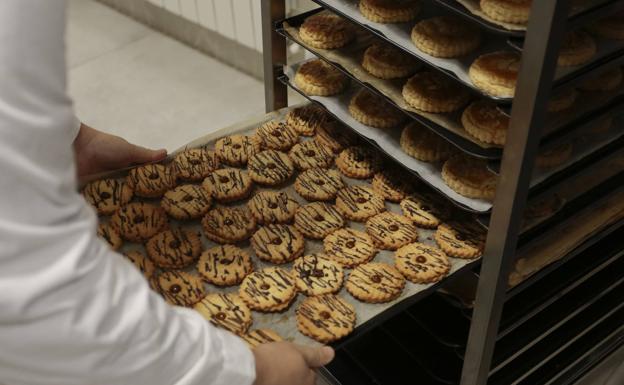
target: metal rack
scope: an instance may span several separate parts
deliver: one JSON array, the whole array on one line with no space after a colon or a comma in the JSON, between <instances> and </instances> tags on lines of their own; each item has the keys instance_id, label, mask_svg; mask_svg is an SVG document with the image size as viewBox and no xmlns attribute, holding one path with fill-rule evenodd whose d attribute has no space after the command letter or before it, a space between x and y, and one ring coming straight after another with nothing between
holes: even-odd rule
<instances>
[{"instance_id":1,"label":"metal rack","mask_svg":"<svg viewBox=\"0 0 624 385\"><path fill-rule=\"evenodd\" d=\"M435 293L354 338L343 342L336 360L321 372L333 384L343 384L346 377L352 384L400 384L414 382L422 384L455 384L468 385L537 383L539 376L551 376L551 383L570 384L611 351L624 343L624 329L621 324L624 301L621 296L614 296L624 281L622 234L621 221L589 240L574 253L511 291L508 290L508 278L516 255L524 210L529 192L531 176L546 115L546 106L552 89L560 86L554 82L557 56L565 31L616 10L624 9L624 1L607 1L592 9L568 19L569 2L565 0L534 1L526 32L508 34L523 37L523 58L511 111L511 120L507 141L500 164L500 180L489 221L489 231L476 286L474 305L471 309L458 309ZM263 36L266 111L271 111L287 105L287 86L280 81L286 61L286 38L276 31L276 27L285 17L285 0L262 0ZM565 80L570 84L622 60L624 55L620 53L590 71L581 71L577 78ZM562 371L548 374L549 367L534 360L538 358L556 363ZM582 256L598 252L602 256L585 264ZM534 332L528 342L521 331L531 326ZM528 311L522 315L509 309L522 305ZM399 353L392 355L379 354L379 347ZM605 189L617 189L623 184L612 181ZM431 319L433 312L445 315L436 322ZM580 349L586 353L577 355L571 353ZM516 358L530 356L534 358L521 360ZM451 0L437 1L448 5ZM583 295L589 289L594 295ZM462 14L456 6L452 11Z\"/></svg>"}]
</instances>

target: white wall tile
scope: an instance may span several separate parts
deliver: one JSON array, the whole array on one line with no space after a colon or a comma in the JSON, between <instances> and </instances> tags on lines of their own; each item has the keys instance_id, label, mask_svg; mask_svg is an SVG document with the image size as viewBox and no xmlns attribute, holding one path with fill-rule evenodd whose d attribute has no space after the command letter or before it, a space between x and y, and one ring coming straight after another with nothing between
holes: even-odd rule
<instances>
[{"instance_id":1,"label":"white wall tile","mask_svg":"<svg viewBox=\"0 0 624 385\"><path fill-rule=\"evenodd\" d=\"M216 22L215 7L213 0L196 0L198 11L198 16L200 24L206 28L215 31L217 30Z\"/></svg>"},{"instance_id":2,"label":"white wall tile","mask_svg":"<svg viewBox=\"0 0 624 385\"><path fill-rule=\"evenodd\" d=\"M261 7L261 0L252 0L252 15L256 50L262 52L262 30Z\"/></svg>"},{"instance_id":3,"label":"white wall tile","mask_svg":"<svg viewBox=\"0 0 624 385\"><path fill-rule=\"evenodd\" d=\"M164 0L164 7L169 11L176 14L180 14L180 9L178 0Z\"/></svg>"},{"instance_id":4,"label":"white wall tile","mask_svg":"<svg viewBox=\"0 0 624 385\"><path fill-rule=\"evenodd\" d=\"M235 0L231 2L233 6L233 13L235 21L234 23L237 41L246 46L251 48L255 48L255 42L253 21L252 12L252 2L255 0Z\"/></svg>"},{"instance_id":5,"label":"white wall tile","mask_svg":"<svg viewBox=\"0 0 624 385\"><path fill-rule=\"evenodd\" d=\"M215 9L216 15L216 19L217 31L221 34L231 39L236 40L235 24L232 5L232 1L243 1L241 0L214 0Z\"/></svg>"},{"instance_id":6,"label":"white wall tile","mask_svg":"<svg viewBox=\"0 0 624 385\"><path fill-rule=\"evenodd\" d=\"M147 0L151 3L160 7L163 7L164 6L163 3L164 0Z\"/></svg>"},{"instance_id":7,"label":"white wall tile","mask_svg":"<svg viewBox=\"0 0 624 385\"><path fill-rule=\"evenodd\" d=\"M199 23L198 12L196 0L179 0L180 12L183 17L187 19L196 23Z\"/></svg>"}]
</instances>

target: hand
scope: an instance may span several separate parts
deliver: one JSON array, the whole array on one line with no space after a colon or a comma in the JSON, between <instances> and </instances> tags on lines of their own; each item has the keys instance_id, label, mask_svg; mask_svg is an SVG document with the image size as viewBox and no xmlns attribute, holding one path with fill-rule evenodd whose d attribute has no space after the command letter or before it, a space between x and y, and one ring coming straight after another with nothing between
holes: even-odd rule
<instances>
[{"instance_id":1,"label":"hand","mask_svg":"<svg viewBox=\"0 0 624 385\"><path fill-rule=\"evenodd\" d=\"M78 135L74 141L74 148L76 159L78 177L82 178L86 176L103 172L110 171L134 165L143 163L159 161L166 157L167 151L163 149L159 150L152 150L131 144L124 139L120 137L104 133L82 124Z\"/></svg>"},{"instance_id":2,"label":"hand","mask_svg":"<svg viewBox=\"0 0 624 385\"><path fill-rule=\"evenodd\" d=\"M312 348L301 346L286 342L277 342L275 343L263 344L254 349L254 353L256 365L256 379L253 385L315 385L316 374L313 369L318 368L327 364L333 359L335 354L332 348L326 346L319 348Z\"/></svg>"}]
</instances>

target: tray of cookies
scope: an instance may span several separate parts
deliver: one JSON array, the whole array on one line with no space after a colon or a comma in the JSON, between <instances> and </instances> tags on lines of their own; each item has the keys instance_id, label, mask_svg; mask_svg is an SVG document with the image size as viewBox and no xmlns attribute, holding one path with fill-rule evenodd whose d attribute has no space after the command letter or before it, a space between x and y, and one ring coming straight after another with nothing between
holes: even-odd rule
<instances>
[{"instance_id":1,"label":"tray of cookies","mask_svg":"<svg viewBox=\"0 0 624 385\"><path fill-rule=\"evenodd\" d=\"M99 176L84 186L83 194L100 216L99 235L127 257L144 275L153 289L174 305L194 308L211 323L241 336L251 345L283 339L309 345L319 342L339 344L341 339L371 325L374 321L427 295L449 277L478 263L487 234L473 218L458 211L426 187L396 172L396 165L382 157L379 151L363 142L316 105L302 105L282 110L205 135L170 155L166 161Z\"/></svg>"}]
</instances>

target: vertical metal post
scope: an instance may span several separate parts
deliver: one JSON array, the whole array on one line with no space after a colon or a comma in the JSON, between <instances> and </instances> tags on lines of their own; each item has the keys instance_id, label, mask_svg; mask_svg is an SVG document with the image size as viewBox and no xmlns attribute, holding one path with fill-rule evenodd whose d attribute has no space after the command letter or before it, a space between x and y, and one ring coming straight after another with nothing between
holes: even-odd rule
<instances>
[{"instance_id":1,"label":"vertical metal post","mask_svg":"<svg viewBox=\"0 0 624 385\"><path fill-rule=\"evenodd\" d=\"M522 54L522 61L512 108L510 125L501 166L501 174L491 217L488 237L484 253L461 381L461 385L486 385L506 294L509 273L515 254L519 231L540 136L555 71L557 58L567 18L568 0L541 0L533 2Z\"/></svg>"},{"instance_id":2,"label":"vertical metal post","mask_svg":"<svg viewBox=\"0 0 624 385\"><path fill-rule=\"evenodd\" d=\"M285 18L285 0L261 0L262 31L263 45L264 72L265 94L265 108L267 112L286 107L288 103L287 98L287 90L286 85L282 84L277 78L282 72L283 67L286 63L286 42L285 38L276 33L274 29L275 22Z\"/></svg>"}]
</instances>

